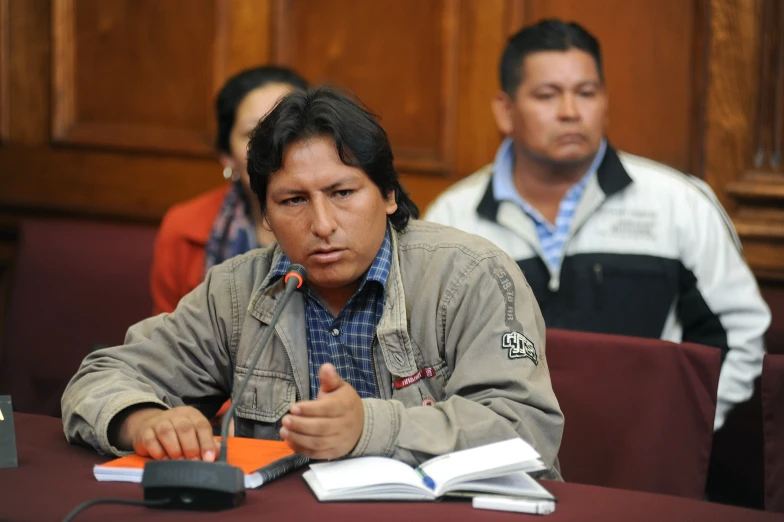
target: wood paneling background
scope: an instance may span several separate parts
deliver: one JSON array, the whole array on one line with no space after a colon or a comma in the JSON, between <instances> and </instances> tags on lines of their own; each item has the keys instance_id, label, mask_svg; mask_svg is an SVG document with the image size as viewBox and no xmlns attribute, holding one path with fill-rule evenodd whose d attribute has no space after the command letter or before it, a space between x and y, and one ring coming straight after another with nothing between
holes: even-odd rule
<instances>
[{"instance_id":1,"label":"wood paneling background","mask_svg":"<svg viewBox=\"0 0 784 522\"><path fill-rule=\"evenodd\" d=\"M759 276L765 278L784 279L784 166L781 161L784 145L784 4L780 0L734 1L713 0L710 77L707 95L706 158L705 179L716 189L720 199L732 216L744 246L746 257Z\"/></svg>"},{"instance_id":2,"label":"wood paneling background","mask_svg":"<svg viewBox=\"0 0 784 522\"><path fill-rule=\"evenodd\" d=\"M315 2L304 0L278 1L278 27L291 29L277 32L274 57L276 61L296 68L313 83L332 83L356 92L368 106L383 116L383 124L395 148L398 168L402 171L432 175L448 175L453 169L455 121L458 87L457 67L460 12L460 1L426 2L419 0L384 0L369 2L350 0Z\"/></svg>"},{"instance_id":3,"label":"wood paneling background","mask_svg":"<svg viewBox=\"0 0 784 522\"><path fill-rule=\"evenodd\" d=\"M498 85L497 64L507 37L522 25L550 15L581 22L601 40L610 104L610 140L618 147L705 177L736 220L752 264L764 277L784 277L782 247L784 180L774 144L782 141L784 61L781 1L769 0L373 0L0 0L0 221L10 227L20 217L39 213L155 223L171 205L222 183L221 169L213 155L213 97L225 79L242 68L269 62L293 66L313 82L330 82L352 90L380 115L393 143L399 170L415 201L423 208L443 189L492 160L500 139L488 105ZM761 143L768 160L754 162Z\"/></svg>"}]
</instances>

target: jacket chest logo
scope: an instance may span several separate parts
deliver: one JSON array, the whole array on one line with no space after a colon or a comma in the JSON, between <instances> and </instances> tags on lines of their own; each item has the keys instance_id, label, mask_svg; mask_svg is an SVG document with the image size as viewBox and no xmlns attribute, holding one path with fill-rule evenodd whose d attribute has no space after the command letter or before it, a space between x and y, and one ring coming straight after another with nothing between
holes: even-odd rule
<instances>
[{"instance_id":1,"label":"jacket chest logo","mask_svg":"<svg viewBox=\"0 0 784 522\"><path fill-rule=\"evenodd\" d=\"M503 335L502 340L502 349L508 350L508 355L509 359L529 358L535 365L538 365L538 358L534 344L530 340L520 333L515 331L513 331Z\"/></svg>"}]
</instances>

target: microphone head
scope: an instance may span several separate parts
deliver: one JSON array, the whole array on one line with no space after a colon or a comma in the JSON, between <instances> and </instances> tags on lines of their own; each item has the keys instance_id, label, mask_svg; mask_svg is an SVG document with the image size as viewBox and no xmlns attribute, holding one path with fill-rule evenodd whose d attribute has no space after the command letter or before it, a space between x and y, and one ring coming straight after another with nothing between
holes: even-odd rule
<instances>
[{"instance_id":1,"label":"microphone head","mask_svg":"<svg viewBox=\"0 0 784 522\"><path fill-rule=\"evenodd\" d=\"M296 288L298 289L302 287L306 278L307 273L305 267L299 264L292 264L289 269L284 278L284 283L288 284L289 279L293 277L297 281Z\"/></svg>"}]
</instances>

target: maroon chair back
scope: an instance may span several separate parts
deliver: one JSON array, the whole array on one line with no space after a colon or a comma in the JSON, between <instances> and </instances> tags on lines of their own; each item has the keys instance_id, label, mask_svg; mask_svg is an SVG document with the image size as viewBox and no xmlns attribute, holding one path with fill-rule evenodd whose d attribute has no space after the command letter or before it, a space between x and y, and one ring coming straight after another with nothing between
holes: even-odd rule
<instances>
[{"instance_id":1,"label":"maroon chair back","mask_svg":"<svg viewBox=\"0 0 784 522\"><path fill-rule=\"evenodd\" d=\"M770 282L761 286L761 293L769 307L771 312L772 318L770 326L766 334L766 346L768 353L784 354L784 284Z\"/></svg>"},{"instance_id":2,"label":"maroon chair back","mask_svg":"<svg viewBox=\"0 0 784 522\"><path fill-rule=\"evenodd\" d=\"M12 281L11 296L4 326L2 350L0 354L0 394L11 394L15 411L60 416L60 399L65 387L84 357L95 347L121 344L129 326L150 315L153 306L149 291L149 278L155 229L150 227L56 220L27 220L21 223L18 254Z\"/></svg>"},{"instance_id":3,"label":"maroon chair back","mask_svg":"<svg viewBox=\"0 0 784 522\"><path fill-rule=\"evenodd\" d=\"M763 509L765 505L765 473L761 386L761 380L758 376L754 383L754 393L749 400L737 405L728 413L723 428L714 434L711 462L709 469L706 495L712 501L728 504ZM782 282L768 281L760 284L761 293L771 310L772 320L766 335L766 348L768 353L784 354L784 286Z\"/></svg>"},{"instance_id":4,"label":"maroon chair back","mask_svg":"<svg viewBox=\"0 0 784 522\"><path fill-rule=\"evenodd\" d=\"M566 481L673 495L701 499L704 493L711 448L721 354L718 349L686 343L676 344L658 340L547 329L546 353L554 389L565 417L565 429L559 457L563 476Z\"/></svg>"},{"instance_id":5,"label":"maroon chair back","mask_svg":"<svg viewBox=\"0 0 784 522\"><path fill-rule=\"evenodd\" d=\"M784 354L768 354L764 357L761 383L762 393L765 476L765 510L784 513Z\"/></svg>"}]
</instances>

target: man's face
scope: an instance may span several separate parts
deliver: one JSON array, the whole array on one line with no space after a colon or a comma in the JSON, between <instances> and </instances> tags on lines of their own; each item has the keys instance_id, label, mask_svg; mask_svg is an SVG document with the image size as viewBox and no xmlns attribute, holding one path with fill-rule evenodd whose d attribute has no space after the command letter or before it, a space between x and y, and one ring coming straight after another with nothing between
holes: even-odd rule
<instances>
[{"instance_id":1,"label":"man's face","mask_svg":"<svg viewBox=\"0 0 784 522\"><path fill-rule=\"evenodd\" d=\"M303 264L307 270L308 285L320 296L336 293L350 296L358 285L358 281L373 261L382 244L387 224L387 217L395 212L397 206L392 193L385 199L375 184L362 170L342 163L331 137L318 137L290 145L285 151L281 170L273 174L269 181L266 199L266 226L273 231L282 249L294 263Z\"/></svg>"},{"instance_id":2,"label":"man's face","mask_svg":"<svg viewBox=\"0 0 784 522\"><path fill-rule=\"evenodd\" d=\"M576 49L565 51L546 51L529 54L523 61L523 79L513 99L501 92L494 100L493 109L500 130L515 141L516 149L537 161L560 166L576 165L590 160L597 152L606 129L607 98L593 58L589 53Z\"/></svg>"}]
</instances>

